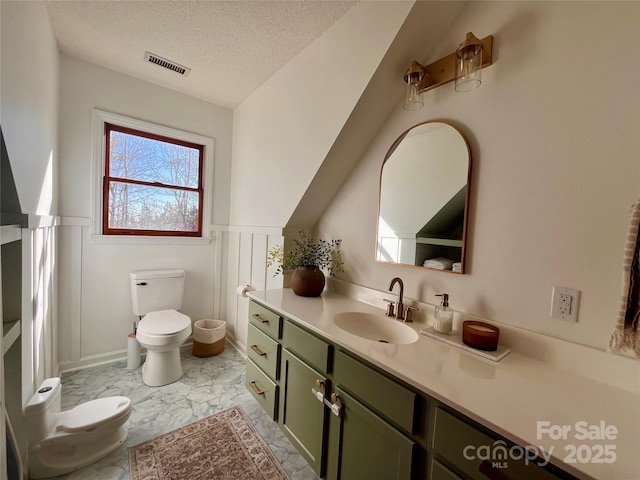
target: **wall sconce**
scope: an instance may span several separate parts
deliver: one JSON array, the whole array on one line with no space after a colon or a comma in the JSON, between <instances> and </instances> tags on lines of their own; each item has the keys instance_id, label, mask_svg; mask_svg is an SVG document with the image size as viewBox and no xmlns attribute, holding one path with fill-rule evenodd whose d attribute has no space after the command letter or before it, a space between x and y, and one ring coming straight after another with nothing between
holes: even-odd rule
<instances>
[{"instance_id":1,"label":"wall sconce","mask_svg":"<svg viewBox=\"0 0 640 480\"><path fill-rule=\"evenodd\" d=\"M492 64L492 52L493 36L488 36L481 40L470 32L455 52L428 65L426 67L414 60L403 77L407 85L403 110L418 110L424 105L423 93L455 79L455 90L460 92L473 90L481 84L481 69Z\"/></svg>"}]
</instances>

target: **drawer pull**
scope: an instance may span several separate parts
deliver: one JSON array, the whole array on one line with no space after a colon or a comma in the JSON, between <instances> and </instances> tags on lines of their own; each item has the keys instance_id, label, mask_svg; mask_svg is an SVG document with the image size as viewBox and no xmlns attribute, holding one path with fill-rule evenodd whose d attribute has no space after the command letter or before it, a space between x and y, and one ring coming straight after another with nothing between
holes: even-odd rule
<instances>
[{"instance_id":1,"label":"drawer pull","mask_svg":"<svg viewBox=\"0 0 640 480\"><path fill-rule=\"evenodd\" d=\"M253 382L250 382L250 386L254 392L258 395L264 395L265 393L264 391L259 389L257 386L255 381L251 381Z\"/></svg>"},{"instance_id":2,"label":"drawer pull","mask_svg":"<svg viewBox=\"0 0 640 480\"><path fill-rule=\"evenodd\" d=\"M254 352L260 356L265 356L268 354L265 352L261 351L259 347L256 345L251 345L251 347L250 347Z\"/></svg>"},{"instance_id":3,"label":"drawer pull","mask_svg":"<svg viewBox=\"0 0 640 480\"><path fill-rule=\"evenodd\" d=\"M485 460L480 464L479 472L491 480L509 480L509 478L498 469L494 469L489 461Z\"/></svg>"},{"instance_id":4,"label":"drawer pull","mask_svg":"<svg viewBox=\"0 0 640 480\"><path fill-rule=\"evenodd\" d=\"M258 314L253 314L252 317L259 322L263 324L268 324L269 322L268 320L263 318Z\"/></svg>"}]
</instances>

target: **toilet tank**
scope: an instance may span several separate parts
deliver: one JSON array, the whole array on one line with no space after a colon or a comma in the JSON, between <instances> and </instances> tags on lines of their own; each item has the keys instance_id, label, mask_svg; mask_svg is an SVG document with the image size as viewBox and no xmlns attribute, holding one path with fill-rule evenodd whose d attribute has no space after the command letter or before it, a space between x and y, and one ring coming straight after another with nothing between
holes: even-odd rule
<instances>
[{"instance_id":1,"label":"toilet tank","mask_svg":"<svg viewBox=\"0 0 640 480\"><path fill-rule=\"evenodd\" d=\"M45 379L24 408L24 415L27 438L32 444L47 437L54 427L61 409L61 382L59 377Z\"/></svg>"},{"instance_id":2,"label":"toilet tank","mask_svg":"<svg viewBox=\"0 0 640 480\"><path fill-rule=\"evenodd\" d=\"M130 284L132 308L134 315L139 316L143 316L150 312L170 309L179 310L182 306L185 275L185 271L180 269L165 269L161 270L141 270L130 272Z\"/></svg>"}]
</instances>

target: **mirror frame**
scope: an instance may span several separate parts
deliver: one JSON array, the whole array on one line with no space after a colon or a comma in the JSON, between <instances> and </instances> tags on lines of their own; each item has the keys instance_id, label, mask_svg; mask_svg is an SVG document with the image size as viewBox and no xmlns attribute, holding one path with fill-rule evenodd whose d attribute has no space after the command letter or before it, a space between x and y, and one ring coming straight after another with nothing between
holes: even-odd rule
<instances>
[{"instance_id":1,"label":"mirror frame","mask_svg":"<svg viewBox=\"0 0 640 480\"><path fill-rule=\"evenodd\" d=\"M376 262L392 265L405 266L423 268L433 271L438 271L456 274L462 274L466 273L466 258L467 240L470 199L471 174L472 170L472 153L467 139L459 129L453 125L445 121L439 120L430 120L413 125L402 132L399 136L392 144L388 150L382 163L380 171L378 190L378 205L376 221L376 232L374 257ZM381 205L382 189L382 177L384 168L387 162L399 145L412 129L428 124L442 124L451 128L457 133L464 142L467 152L467 175L464 212L462 237L461 256L461 272L454 272L450 270L441 270L425 266L406 263L392 262L378 259L379 237Z\"/></svg>"}]
</instances>

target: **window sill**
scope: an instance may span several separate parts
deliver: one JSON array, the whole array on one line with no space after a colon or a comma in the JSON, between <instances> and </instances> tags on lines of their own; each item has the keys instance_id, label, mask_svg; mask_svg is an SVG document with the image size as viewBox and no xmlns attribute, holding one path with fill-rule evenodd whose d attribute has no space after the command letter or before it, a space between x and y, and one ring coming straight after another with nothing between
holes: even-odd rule
<instances>
[{"instance_id":1,"label":"window sill","mask_svg":"<svg viewBox=\"0 0 640 480\"><path fill-rule=\"evenodd\" d=\"M212 237L182 237L160 236L139 236L117 235L106 235L90 234L89 237L92 244L101 245L189 245L208 245L213 241Z\"/></svg>"}]
</instances>

